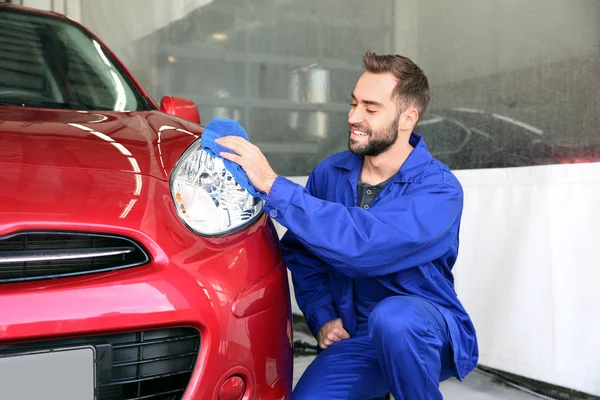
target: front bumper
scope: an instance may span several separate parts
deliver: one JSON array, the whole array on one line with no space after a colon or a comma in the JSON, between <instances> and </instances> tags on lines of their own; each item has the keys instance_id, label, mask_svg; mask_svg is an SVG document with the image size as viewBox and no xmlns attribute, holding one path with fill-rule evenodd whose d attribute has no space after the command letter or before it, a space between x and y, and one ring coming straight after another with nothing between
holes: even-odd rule
<instances>
[{"instance_id":1,"label":"front bumper","mask_svg":"<svg viewBox=\"0 0 600 400\"><path fill-rule=\"evenodd\" d=\"M25 344L44 347L48 341L90 338L105 335L139 335L143 332L188 329L198 332L198 352L182 399L217 399L220 385L232 375L242 376L247 384L244 399L289 399L292 381L291 311L286 270L279 252L274 228L265 215L244 231L224 238L202 239L187 230L179 220L171 203L167 183L148 177L141 177L141 194L127 215L123 210L129 203L109 193L127 193L128 181L135 185L140 178L97 171L93 172L70 172L70 179L79 183L88 181L86 197L66 197L60 202L57 192L41 197L15 189L15 202L6 202L0 232L1 236L31 230L82 232L117 235L130 238L147 250L152 259L145 265L114 271L75 277L0 285L0 354ZM110 190L103 190L101 182L110 185ZM29 188L35 189L35 181Z\"/></svg>"},{"instance_id":2,"label":"front bumper","mask_svg":"<svg viewBox=\"0 0 600 400\"><path fill-rule=\"evenodd\" d=\"M231 375L242 375L247 385L247 399L287 398L291 389L292 361L290 310L286 270L281 263L255 282L246 281L242 271L248 271L253 266L239 259L229 267L234 271L226 283L204 272L195 274L175 266L161 267L153 263L133 269L82 277L4 285L0 299L0 354L25 343L38 349L45 349L54 345L49 341L58 339L70 341L91 337L86 343L94 343L94 335L140 335L144 332L177 328L191 328L186 337L197 331L198 347L194 365L184 399L217 399L216 389ZM218 269L225 265L220 258L230 261L231 255L226 253L211 262ZM261 244L250 235L248 244L254 246ZM264 221L258 230L269 230ZM98 365L99 370L106 369L107 365ZM102 378L97 384L107 383ZM114 362L124 361L113 357ZM112 374L120 375L114 368Z\"/></svg>"}]
</instances>

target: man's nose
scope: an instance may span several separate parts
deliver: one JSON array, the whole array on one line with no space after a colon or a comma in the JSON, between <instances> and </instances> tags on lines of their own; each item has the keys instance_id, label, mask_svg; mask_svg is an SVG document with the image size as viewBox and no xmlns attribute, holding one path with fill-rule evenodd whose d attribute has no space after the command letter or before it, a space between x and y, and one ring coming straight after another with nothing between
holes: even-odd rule
<instances>
[{"instance_id":1,"label":"man's nose","mask_svg":"<svg viewBox=\"0 0 600 400\"><path fill-rule=\"evenodd\" d=\"M359 107L355 107L349 111L348 120L349 124L355 125L356 124L360 124L363 120L362 113L359 109Z\"/></svg>"}]
</instances>

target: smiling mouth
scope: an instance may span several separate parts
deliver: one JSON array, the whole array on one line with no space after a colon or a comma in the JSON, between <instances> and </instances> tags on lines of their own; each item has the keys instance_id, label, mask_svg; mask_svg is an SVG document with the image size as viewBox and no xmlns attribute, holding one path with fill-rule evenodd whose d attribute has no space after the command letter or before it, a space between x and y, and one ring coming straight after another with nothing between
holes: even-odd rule
<instances>
[{"instance_id":1,"label":"smiling mouth","mask_svg":"<svg viewBox=\"0 0 600 400\"><path fill-rule=\"evenodd\" d=\"M368 136L368 134L366 132L354 129L351 129L351 131L354 135L361 136Z\"/></svg>"}]
</instances>

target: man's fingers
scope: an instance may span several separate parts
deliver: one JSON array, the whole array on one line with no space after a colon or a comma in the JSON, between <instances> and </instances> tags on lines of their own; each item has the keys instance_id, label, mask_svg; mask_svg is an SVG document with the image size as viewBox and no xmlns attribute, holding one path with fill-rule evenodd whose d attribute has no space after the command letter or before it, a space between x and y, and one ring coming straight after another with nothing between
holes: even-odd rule
<instances>
[{"instance_id":1,"label":"man's fingers","mask_svg":"<svg viewBox=\"0 0 600 400\"><path fill-rule=\"evenodd\" d=\"M350 338L350 336L348 332L343 328L336 328L335 327L334 332L340 340L341 339L346 339Z\"/></svg>"},{"instance_id":2,"label":"man's fingers","mask_svg":"<svg viewBox=\"0 0 600 400\"><path fill-rule=\"evenodd\" d=\"M345 334L339 335L338 335L334 332L333 331L328 333L327 335L323 335L322 339L318 341L319 346L323 349L325 349L331 345L332 344L341 340L346 339L350 337L344 329Z\"/></svg>"},{"instance_id":3,"label":"man's fingers","mask_svg":"<svg viewBox=\"0 0 600 400\"><path fill-rule=\"evenodd\" d=\"M336 337L337 338L341 339L343 335L342 330L339 328L334 328L332 331L332 332Z\"/></svg>"},{"instance_id":4,"label":"man's fingers","mask_svg":"<svg viewBox=\"0 0 600 400\"><path fill-rule=\"evenodd\" d=\"M218 143L225 144L237 144L250 143L246 140L238 136L224 136L216 139L214 140Z\"/></svg>"},{"instance_id":5,"label":"man's fingers","mask_svg":"<svg viewBox=\"0 0 600 400\"><path fill-rule=\"evenodd\" d=\"M242 152L247 152L252 150L254 146L248 141L243 138L235 136L228 136L220 138L214 140L225 147L229 148L239 154Z\"/></svg>"},{"instance_id":6,"label":"man's fingers","mask_svg":"<svg viewBox=\"0 0 600 400\"><path fill-rule=\"evenodd\" d=\"M242 161L242 157L236 154L234 154L226 152L221 152L220 155L225 159L229 160L238 164L241 165Z\"/></svg>"},{"instance_id":7,"label":"man's fingers","mask_svg":"<svg viewBox=\"0 0 600 400\"><path fill-rule=\"evenodd\" d=\"M332 332L330 332L319 341L319 346L323 349L327 348L327 347L336 342L340 341L341 339Z\"/></svg>"},{"instance_id":8,"label":"man's fingers","mask_svg":"<svg viewBox=\"0 0 600 400\"><path fill-rule=\"evenodd\" d=\"M342 323L340 318L330 321L322 327L318 335L318 344L320 348L325 349L332 344L341 340L350 338L349 333L344 329Z\"/></svg>"},{"instance_id":9,"label":"man's fingers","mask_svg":"<svg viewBox=\"0 0 600 400\"><path fill-rule=\"evenodd\" d=\"M234 151L239 154L240 149L243 148L243 144L236 140L235 141L236 137L223 137L215 140L215 142L216 142L229 149Z\"/></svg>"}]
</instances>

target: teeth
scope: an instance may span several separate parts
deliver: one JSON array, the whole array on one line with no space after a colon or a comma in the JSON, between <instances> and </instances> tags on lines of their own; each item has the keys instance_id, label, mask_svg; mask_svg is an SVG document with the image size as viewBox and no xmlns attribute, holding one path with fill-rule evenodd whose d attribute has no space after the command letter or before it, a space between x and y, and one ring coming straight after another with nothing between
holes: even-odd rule
<instances>
[{"instance_id":1,"label":"teeth","mask_svg":"<svg viewBox=\"0 0 600 400\"><path fill-rule=\"evenodd\" d=\"M354 133L361 136L366 136L366 133L361 131L355 130L354 129Z\"/></svg>"}]
</instances>

